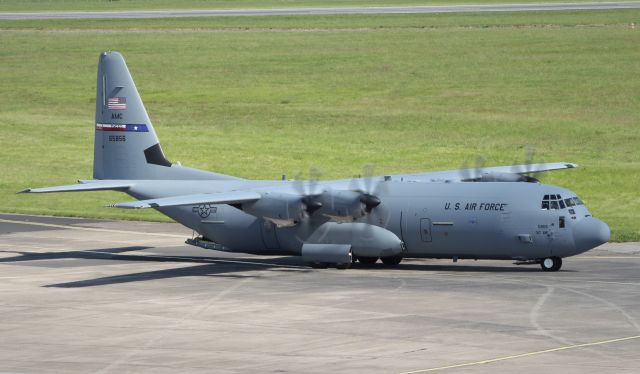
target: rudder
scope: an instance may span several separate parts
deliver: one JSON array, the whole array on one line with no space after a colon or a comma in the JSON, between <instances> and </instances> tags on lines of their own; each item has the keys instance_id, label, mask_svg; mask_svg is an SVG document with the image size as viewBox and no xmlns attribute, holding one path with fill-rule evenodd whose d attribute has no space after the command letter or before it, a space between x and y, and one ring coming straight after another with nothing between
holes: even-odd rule
<instances>
[{"instance_id":1,"label":"rudder","mask_svg":"<svg viewBox=\"0 0 640 374\"><path fill-rule=\"evenodd\" d=\"M174 165L166 159L155 131L122 55L117 52L102 52L99 59L97 82L93 179L237 179L229 176Z\"/></svg>"}]
</instances>

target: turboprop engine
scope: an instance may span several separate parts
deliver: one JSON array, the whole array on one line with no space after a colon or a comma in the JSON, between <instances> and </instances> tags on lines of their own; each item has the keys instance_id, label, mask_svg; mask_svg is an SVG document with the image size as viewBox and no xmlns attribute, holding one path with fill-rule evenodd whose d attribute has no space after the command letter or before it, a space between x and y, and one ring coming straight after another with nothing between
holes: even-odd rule
<instances>
[{"instance_id":1,"label":"turboprop engine","mask_svg":"<svg viewBox=\"0 0 640 374\"><path fill-rule=\"evenodd\" d=\"M245 203L235 206L247 213L270 221L281 227L295 226L312 215L317 216L323 216L331 219L336 222L345 223L351 223L359 218L364 216L380 204L380 200L375 196L358 191L344 190L333 190L314 195L308 195L300 197L299 195L284 193L263 193L259 200Z\"/></svg>"},{"instance_id":2,"label":"turboprop engine","mask_svg":"<svg viewBox=\"0 0 640 374\"><path fill-rule=\"evenodd\" d=\"M321 204L321 206L316 212L330 218L337 222L352 222L365 214L363 205L360 199L361 195L359 192L347 190L342 190L340 191L327 191L316 198Z\"/></svg>"},{"instance_id":3,"label":"turboprop engine","mask_svg":"<svg viewBox=\"0 0 640 374\"><path fill-rule=\"evenodd\" d=\"M259 200L241 205L241 209L247 213L270 221L279 226L285 227L295 225L302 221L305 217L307 208L299 196L291 194L279 193L264 193Z\"/></svg>"}]
</instances>

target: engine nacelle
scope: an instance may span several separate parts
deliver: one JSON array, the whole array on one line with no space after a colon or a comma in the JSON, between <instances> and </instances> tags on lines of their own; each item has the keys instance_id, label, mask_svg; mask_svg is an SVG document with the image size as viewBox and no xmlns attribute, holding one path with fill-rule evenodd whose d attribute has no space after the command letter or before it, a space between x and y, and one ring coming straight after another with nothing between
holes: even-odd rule
<instances>
[{"instance_id":1,"label":"engine nacelle","mask_svg":"<svg viewBox=\"0 0 640 374\"><path fill-rule=\"evenodd\" d=\"M345 223L327 222L318 227L313 233L305 242L305 244L350 245L353 255L367 257L381 257L394 256L400 254L403 250L403 243L394 233L381 227L360 222L352 223Z\"/></svg>"},{"instance_id":2,"label":"engine nacelle","mask_svg":"<svg viewBox=\"0 0 640 374\"><path fill-rule=\"evenodd\" d=\"M254 202L242 204L241 207L243 211L254 216L263 218L270 221L279 226L292 226L300 222L305 216L305 207L299 196L290 194L276 193L264 193L260 199Z\"/></svg>"},{"instance_id":3,"label":"engine nacelle","mask_svg":"<svg viewBox=\"0 0 640 374\"><path fill-rule=\"evenodd\" d=\"M327 191L316 198L322 205L320 209L318 209L317 213L329 217L338 222L352 222L365 214L363 203L361 201L361 193L349 190Z\"/></svg>"}]
</instances>

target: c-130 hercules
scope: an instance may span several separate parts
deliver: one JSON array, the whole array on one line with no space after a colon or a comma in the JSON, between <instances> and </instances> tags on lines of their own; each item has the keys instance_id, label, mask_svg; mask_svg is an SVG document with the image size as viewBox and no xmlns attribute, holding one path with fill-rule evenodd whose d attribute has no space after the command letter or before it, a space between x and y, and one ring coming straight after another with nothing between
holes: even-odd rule
<instances>
[{"instance_id":1,"label":"c-130 hercules","mask_svg":"<svg viewBox=\"0 0 640 374\"><path fill-rule=\"evenodd\" d=\"M364 264L374 264L379 258L385 265L398 265L403 258L498 259L515 261L519 264L540 264L544 271L558 271L562 264L562 258L579 254L607 242L610 236L608 225L593 217L576 194L566 189L541 183L528 175L539 172L577 167L569 163L547 163L457 170L326 181L250 180L184 167L167 160L122 55L117 52L103 52L99 59L97 85L93 180L80 180L79 184L23 190L30 193L112 190L124 192L139 200L110 205L119 208L153 208L197 232L200 236L186 242L206 248L248 253L301 255L304 261L313 266L347 267L356 260Z\"/></svg>"}]
</instances>

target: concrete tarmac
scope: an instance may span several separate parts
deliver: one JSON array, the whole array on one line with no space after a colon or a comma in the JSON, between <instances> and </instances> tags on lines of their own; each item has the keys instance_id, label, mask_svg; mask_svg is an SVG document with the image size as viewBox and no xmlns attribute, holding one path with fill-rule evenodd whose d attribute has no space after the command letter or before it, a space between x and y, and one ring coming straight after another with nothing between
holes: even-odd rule
<instances>
[{"instance_id":1,"label":"concrete tarmac","mask_svg":"<svg viewBox=\"0 0 640 374\"><path fill-rule=\"evenodd\" d=\"M396 268L356 266L348 270L309 269L296 257L266 257L210 251L182 244L193 233L177 224L113 221L0 214L0 372L75 373L164 372L279 373L397 373L437 371L456 373L639 373L640 365L640 244L609 244L579 256L566 259L561 272L543 273L538 266L517 266L505 261L406 260Z\"/></svg>"},{"instance_id":2,"label":"concrete tarmac","mask_svg":"<svg viewBox=\"0 0 640 374\"><path fill-rule=\"evenodd\" d=\"M327 7L307 8L303 7L268 9L213 9L191 10L159 10L107 11L27 12L0 12L0 20L37 19L111 19L134 18L171 18L194 17L245 16L277 16L310 15L359 14L399 14L495 12L536 11L596 10L613 9L640 9L640 2L592 2L568 3L497 4L453 5L429 6L395 6L373 7Z\"/></svg>"}]
</instances>

